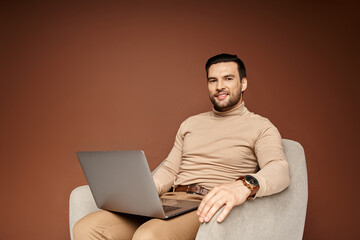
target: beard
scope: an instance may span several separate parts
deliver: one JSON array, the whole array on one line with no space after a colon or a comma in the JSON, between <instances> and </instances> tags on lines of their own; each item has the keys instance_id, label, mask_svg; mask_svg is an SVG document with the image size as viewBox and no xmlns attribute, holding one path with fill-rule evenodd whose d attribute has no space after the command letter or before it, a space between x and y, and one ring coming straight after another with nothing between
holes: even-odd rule
<instances>
[{"instance_id":1,"label":"beard","mask_svg":"<svg viewBox=\"0 0 360 240\"><path fill-rule=\"evenodd\" d=\"M210 99L213 105L215 110L220 111L225 111L234 106L241 100L241 96L242 96L241 92L241 88L236 91L232 93L225 92L226 93L229 93L228 98L227 100L219 101L218 102L215 95L210 96ZM223 91L216 94L222 93L225 91Z\"/></svg>"}]
</instances>

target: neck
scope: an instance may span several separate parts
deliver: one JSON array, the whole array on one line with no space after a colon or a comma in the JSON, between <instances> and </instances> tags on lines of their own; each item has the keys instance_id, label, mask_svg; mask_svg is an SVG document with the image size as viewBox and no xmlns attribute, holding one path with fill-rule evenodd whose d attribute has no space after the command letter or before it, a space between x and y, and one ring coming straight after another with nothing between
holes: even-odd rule
<instances>
[{"instance_id":1,"label":"neck","mask_svg":"<svg viewBox=\"0 0 360 240\"><path fill-rule=\"evenodd\" d=\"M247 112L247 110L243 101L239 101L238 103L230 108L226 109L227 110L223 109L220 111L219 111L214 108L213 109L214 116L220 117L231 116L240 116Z\"/></svg>"},{"instance_id":2,"label":"neck","mask_svg":"<svg viewBox=\"0 0 360 240\"><path fill-rule=\"evenodd\" d=\"M236 108L241 105L243 101L242 102L242 97L239 101L239 102L232 106L226 108L218 109L217 109L214 107L215 110L220 112L224 112L229 111L235 108Z\"/></svg>"}]
</instances>

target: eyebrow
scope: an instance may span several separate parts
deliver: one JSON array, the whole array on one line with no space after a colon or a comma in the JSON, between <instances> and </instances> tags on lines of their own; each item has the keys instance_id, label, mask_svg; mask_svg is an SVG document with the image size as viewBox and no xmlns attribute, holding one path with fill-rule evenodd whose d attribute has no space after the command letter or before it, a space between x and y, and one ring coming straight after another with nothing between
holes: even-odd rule
<instances>
[{"instance_id":1,"label":"eyebrow","mask_svg":"<svg viewBox=\"0 0 360 240\"><path fill-rule=\"evenodd\" d=\"M235 75L229 74L227 75L226 75L222 78L235 77Z\"/></svg>"},{"instance_id":2,"label":"eyebrow","mask_svg":"<svg viewBox=\"0 0 360 240\"><path fill-rule=\"evenodd\" d=\"M222 77L223 78L233 77L234 79L235 75L231 74L229 74ZM208 80L213 79L218 79L215 77L211 77L211 76L207 78Z\"/></svg>"}]
</instances>

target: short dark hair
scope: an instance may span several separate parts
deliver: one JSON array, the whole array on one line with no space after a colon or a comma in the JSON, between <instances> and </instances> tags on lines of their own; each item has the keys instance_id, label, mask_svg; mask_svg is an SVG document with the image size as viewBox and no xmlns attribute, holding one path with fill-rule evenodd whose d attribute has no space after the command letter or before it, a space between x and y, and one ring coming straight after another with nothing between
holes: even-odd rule
<instances>
[{"instance_id":1,"label":"short dark hair","mask_svg":"<svg viewBox=\"0 0 360 240\"><path fill-rule=\"evenodd\" d=\"M208 75L208 71L211 65L223 62L233 62L237 63L238 67L239 77L240 75L240 80L242 80L242 78L246 77L246 71L245 66L241 59L240 59L235 55L228 54L224 53L220 54L219 54L208 59L208 60L205 65L207 77Z\"/></svg>"}]
</instances>

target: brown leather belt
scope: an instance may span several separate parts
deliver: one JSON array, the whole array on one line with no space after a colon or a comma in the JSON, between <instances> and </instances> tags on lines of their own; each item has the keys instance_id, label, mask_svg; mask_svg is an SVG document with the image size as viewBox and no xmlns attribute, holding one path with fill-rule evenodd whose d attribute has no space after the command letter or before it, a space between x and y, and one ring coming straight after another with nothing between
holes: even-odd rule
<instances>
[{"instance_id":1,"label":"brown leather belt","mask_svg":"<svg viewBox=\"0 0 360 240\"><path fill-rule=\"evenodd\" d=\"M188 193L201 195L205 196L209 191L209 190L200 186L196 185L181 185L174 188L174 192L184 192Z\"/></svg>"}]
</instances>

